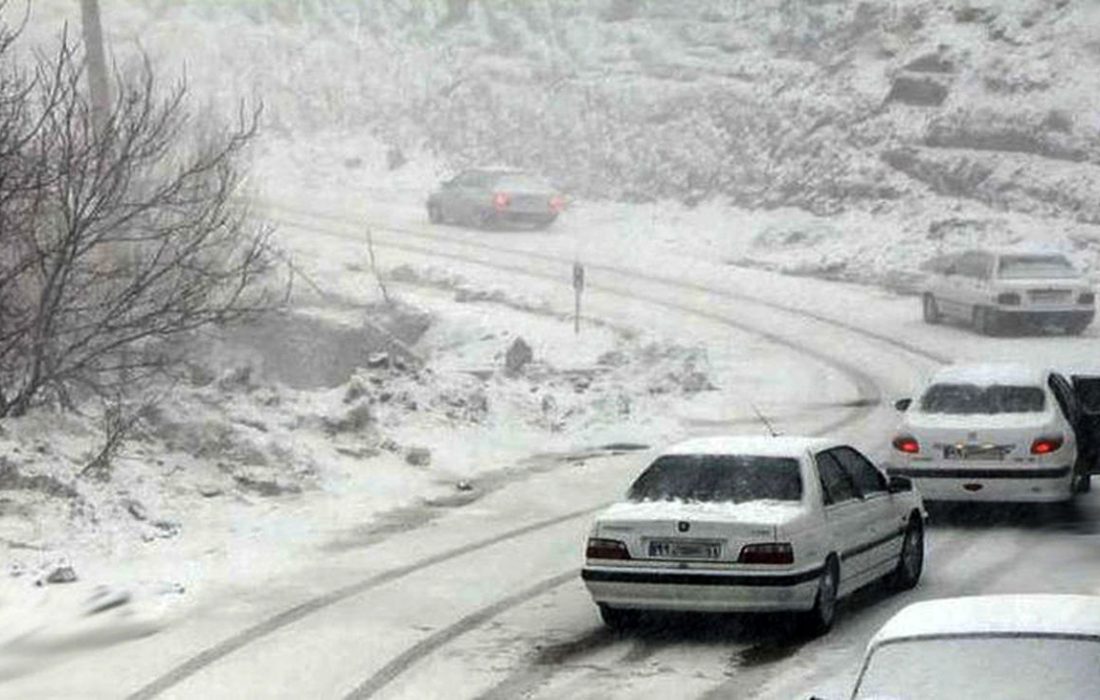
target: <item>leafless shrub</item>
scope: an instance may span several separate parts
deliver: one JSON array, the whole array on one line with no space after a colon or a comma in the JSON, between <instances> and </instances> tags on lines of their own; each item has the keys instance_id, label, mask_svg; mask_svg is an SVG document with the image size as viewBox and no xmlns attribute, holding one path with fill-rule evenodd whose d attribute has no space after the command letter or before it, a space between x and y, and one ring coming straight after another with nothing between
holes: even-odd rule
<instances>
[{"instance_id":1,"label":"leafless shrub","mask_svg":"<svg viewBox=\"0 0 1100 700\"><path fill-rule=\"evenodd\" d=\"M79 49L64 36L55 54L40 56L29 71L16 64L9 34L0 34L0 416L24 414L37 400L53 400L69 406L81 395L112 396L179 362L171 341L202 326L235 322L272 307L273 293L265 278L271 266L267 227L252 224L235 198L240 182L239 157L256 132L259 112L241 109L236 125L222 129L197 124L187 105L187 85L181 81L162 90L148 61L130 75L117 73L109 112L98 117L82 87L83 61Z\"/></svg>"}]
</instances>

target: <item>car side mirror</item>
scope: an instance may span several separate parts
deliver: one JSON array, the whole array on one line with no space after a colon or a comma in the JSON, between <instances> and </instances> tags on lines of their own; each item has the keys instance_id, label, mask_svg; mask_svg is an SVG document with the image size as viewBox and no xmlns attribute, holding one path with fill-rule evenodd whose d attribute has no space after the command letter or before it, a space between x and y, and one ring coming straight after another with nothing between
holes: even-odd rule
<instances>
[{"instance_id":1,"label":"car side mirror","mask_svg":"<svg viewBox=\"0 0 1100 700\"><path fill-rule=\"evenodd\" d=\"M890 475L888 479L888 490L890 494L908 492L913 490L913 485L911 479L898 475Z\"/></svg>"},{"instance_id":2,"label":"car side mirror","mask_svg":"<svg viewBox=\"0 0 1100 700\"><path fill-rule=\"evenodd\" d=\"M907 411L912 403L912 398L903 398L898 400L894 404L895 409L901 412Z\"/></svg>"}]
</instances>

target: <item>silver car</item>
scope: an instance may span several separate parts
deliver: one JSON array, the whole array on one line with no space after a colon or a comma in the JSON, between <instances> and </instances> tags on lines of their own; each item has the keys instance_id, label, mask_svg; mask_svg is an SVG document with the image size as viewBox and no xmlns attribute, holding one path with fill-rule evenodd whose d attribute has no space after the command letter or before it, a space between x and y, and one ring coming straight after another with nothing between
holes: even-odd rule
<instances>
[{"instance_id":1,"label":"silver car","mask_svg":"<svg viewBox=\"0 0 1100 700\"><path fill-rule=\"evenodd\" d=\"M519 170L499 168L470 169L445 182L428 197L427 208L430 221L434 223L454 222L488 228L500 224L525 224L543 228L554 222L565 206L564 197L550 184L538 176Z\"/></svg>"},{"instance_id":2,"label":"silver car","mask_svg":"<svg viewBox=\"0 0 1100 700\"><path fill-rule=\"evenodd\" d=\"M1080 334L1093 320L1095 313L1095 295L1088 281L1076 270L1065 256L1055 253L997 252L974 250L935 259L926 265L929 274L922 296L923 317L927 323L938 323L947 316L971 323L981 334L995 334L1010 326L1057 326L1072 334Z\"/></svg>"}]
</instances>

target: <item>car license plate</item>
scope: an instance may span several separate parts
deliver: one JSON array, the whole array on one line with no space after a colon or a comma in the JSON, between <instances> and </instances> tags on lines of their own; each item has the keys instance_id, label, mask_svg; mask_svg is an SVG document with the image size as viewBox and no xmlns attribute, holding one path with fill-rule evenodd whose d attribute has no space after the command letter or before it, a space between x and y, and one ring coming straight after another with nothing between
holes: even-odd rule
<instances>
[{"instance_id":1,"label":"car license plate","mask_svg":"<svg viewBox=\"0 0 1100 700\"><path fill-rule=\"evenodd\" d=\"M720 556L721 550L721 544L717 542L672 540L656 540L649 542L649 556L654 558L673 559L717 560Z\"/></svg>"},{"instance_id":2,"label":"car license plate","mask_svg":"<svg viewBox=\"0 0 1100 700\"><path fill-rule=\"evenodd\" d=\"M1003 461L1005 451L1003 447L996 445L948 445L944 447L944 459L951 459L976 460L991 461Z\"/></svg>"},{"instance_id":3,"label":"car license plate","mask_svg":"<svg viewBox=\"0 0 1100 700\"><path fill-rule=\"evenodd\" d=\"M1031 290L1030 295L1031 299L1036 302L1047 303L1055 303L1068 301L1071 295L1070 291L1060 290Z\"/></svg>"}]
</instances>

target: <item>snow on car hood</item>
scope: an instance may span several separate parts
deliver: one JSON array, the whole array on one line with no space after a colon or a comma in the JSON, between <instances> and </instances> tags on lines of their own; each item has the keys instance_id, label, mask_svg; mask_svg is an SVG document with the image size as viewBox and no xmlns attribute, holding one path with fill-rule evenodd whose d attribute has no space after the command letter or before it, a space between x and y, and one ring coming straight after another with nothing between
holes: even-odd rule
<instances>
[{"instance_id":1,"label":"snow on car hood","mask_svg":"<svg viewBox=\"0 0 1100 700\"><path fill-rule=\"evenodd\" d=\"M799 516L803 510L802 502L790 501L759 500L740 503L690 502L678 500L660 501L621 502L611 506L598 516L599 521L617 520L683 520L726 522L737 522L768 525L781 525Z\"/></svg>"}]
</instances>

